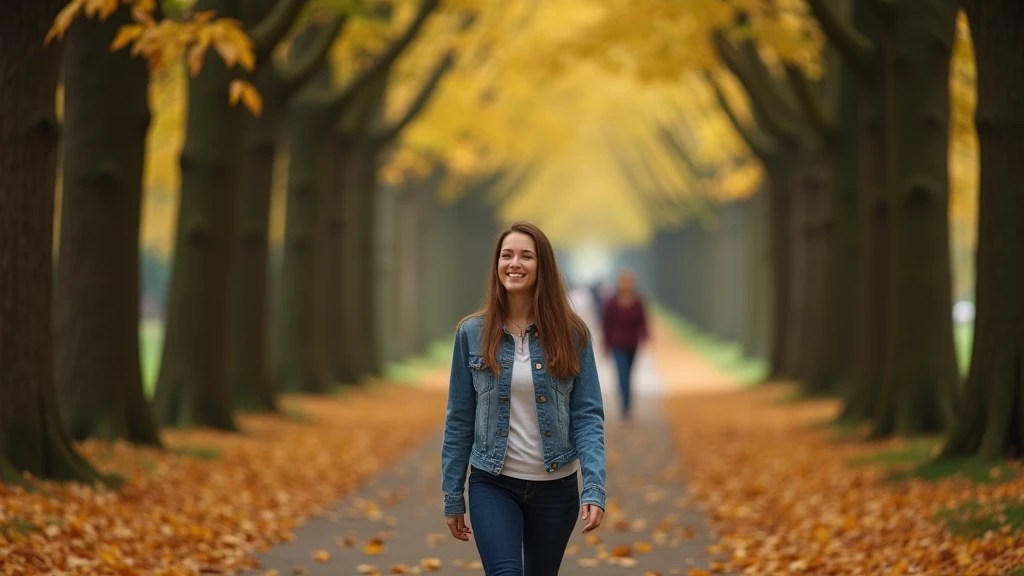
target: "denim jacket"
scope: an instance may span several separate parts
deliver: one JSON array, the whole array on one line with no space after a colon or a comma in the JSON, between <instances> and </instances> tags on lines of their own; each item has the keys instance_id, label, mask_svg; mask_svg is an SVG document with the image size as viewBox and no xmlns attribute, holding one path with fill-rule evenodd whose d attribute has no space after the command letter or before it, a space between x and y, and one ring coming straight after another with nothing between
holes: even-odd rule
<instances>
[{"instance_id":1,"label":"denim jacket","mask_svg":"<svg viewBox=\"0 0 1024 576\"><path fill-rule=\"evenodd\" d=\"M501 370L500 376L485 368L482 347L483 317L475 316L465 321L458 329L454 346L441 459L445 515L465 514L466 510L464 490L469 465L497 475L502 468L506 452L510 413L511 374L514 357L514 342L507 330L497 357ZM545 466L550 473L579 459L583 481L581 504L595 504L604 509L606 501L605 476L604 411L592 340L589 336L587 344L580 354L580 374L568 379L557 378L548 372L536 325L528 327L531 362Z\"/></svg>"}]
</instances>

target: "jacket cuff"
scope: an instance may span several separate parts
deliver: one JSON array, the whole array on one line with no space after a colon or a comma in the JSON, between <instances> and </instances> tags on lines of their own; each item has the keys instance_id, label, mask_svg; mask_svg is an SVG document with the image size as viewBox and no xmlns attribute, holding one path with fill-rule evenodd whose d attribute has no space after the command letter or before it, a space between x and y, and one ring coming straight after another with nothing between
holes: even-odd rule
<instances>
[{"instance_id":1,"label":"jacket cuff","mask_svg":"<svg viewBox=\"0 0 1024 576\"><path fill-rule=\"evenodd\" d=\"M603 487L596 485L585 485L581 494L581 504L594 504L598 506L603 510L606 510L606 493Z\"/></svg>"},{"instance_id":2,"label":"jacket cuff","mask_svg":"<svg viewBox=\"0 0 1024 576\"><path fill-rule=\"evenodd\" d=\"M464 495L460 494L456 495L448 494L444 494L444 504L443 508L445 516L457 515L466 513L466 507Z\"/></svg>"}]
</instances>

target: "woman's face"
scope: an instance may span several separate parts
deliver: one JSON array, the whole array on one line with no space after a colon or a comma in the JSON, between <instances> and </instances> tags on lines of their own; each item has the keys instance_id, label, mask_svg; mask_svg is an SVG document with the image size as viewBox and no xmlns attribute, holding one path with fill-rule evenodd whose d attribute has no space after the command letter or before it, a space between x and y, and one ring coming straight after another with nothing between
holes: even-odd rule
<instances>
[{"instance_id":1,"label":"woman's face","mask_svg":"<svg viewBox=\"0 0 1024 576\"><path fill-rule=\"evenodd\" d=\"M536 284L537 266L536 246L532 236L519 232L511 232L505 236L502 242L497 264L497 273L502 284L509 293L532 291Z\"/></svg>"}]
</instances>

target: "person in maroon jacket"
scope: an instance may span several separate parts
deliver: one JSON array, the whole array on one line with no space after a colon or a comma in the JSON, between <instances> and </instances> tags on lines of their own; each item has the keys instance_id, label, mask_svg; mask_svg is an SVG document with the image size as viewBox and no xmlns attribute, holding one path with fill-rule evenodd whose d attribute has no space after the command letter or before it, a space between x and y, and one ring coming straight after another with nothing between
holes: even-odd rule
<instances>
[{"instance_id":1,"label":"person in maroon jacket","mask_svg":"<svg viewBox=\"0 0 1024 576\"><path fill-rule=\"evenodd\" d=\"M634 278L631 272L627 270L620 273L615 294L605 303L602 313L602 327L605 351L612 354L616 364L619 380L622 419L626 420L630 419L631 397L631 374L633 362L640 344L648 339L648 330L645 307L640 297L636 294Z\"/></svg>"}]
</instances>

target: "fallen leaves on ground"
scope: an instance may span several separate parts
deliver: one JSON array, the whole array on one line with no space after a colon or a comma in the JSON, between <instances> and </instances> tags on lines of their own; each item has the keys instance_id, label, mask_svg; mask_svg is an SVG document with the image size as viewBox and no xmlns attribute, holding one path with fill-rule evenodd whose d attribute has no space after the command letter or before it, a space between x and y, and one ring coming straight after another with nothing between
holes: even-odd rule
<instances>
[{"instance_id":1,"label":"fallen leaves on ground","mask_svg":"<svg viewBox=\"0 0 1024 576\"><path fill-rule=\"evenodd\" d=\"M286 416L242 415L238 419L242 434L203 430L168 430L162 434L169 451L133 447L125 443L84 442L80 450L101 470L122 475L129 481L118 491L75 484L39 483L40 490L29 492L0 483L0 575L33 573L190 575L200 573L238 571L258 566L249 554L293 538L292 529L307 516L320 513L363 480L417 444L443 421L444 394L382 383L365 390L353 389L338 397L286 397L281 400ZM312 561L329 562L330 554L321 550Z\"/></svg>"},{"instance_id":2,"label":"fallen leaves on ground","mask_svg":"<svg viewBox=\"0 0 1024 576\"><path fill-rule=\"evenodd\" d=\"M936 574L966 576L1001 575L1024 564L1024 535L1004 529L990 531L978 538L953 535L935 518L938 513L974 503L1024 502L1024 478L1001 484L976 485L965 479L888 481L883 465L852 465L851 459L905 446L902 440L873 443L834 440L834 428L812 425L835 418L839 407L836 401L779 402L786 388L770 385L750 391L699 396L678 396L667 407L695 498L707 509L711 522L720 534L720 544L709 551L724 553L724 562L708 568L747 574Z\"/></svg>"}]
</instances>

